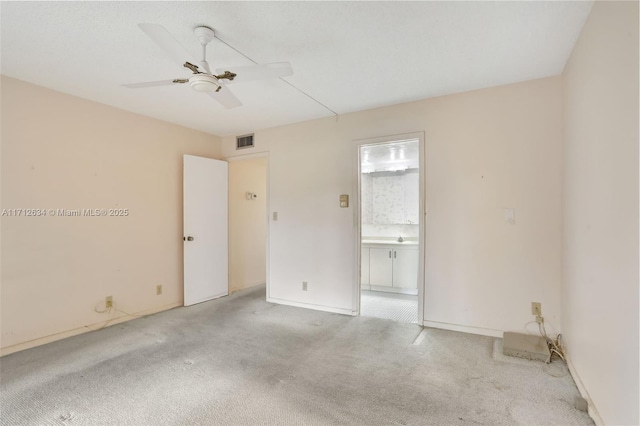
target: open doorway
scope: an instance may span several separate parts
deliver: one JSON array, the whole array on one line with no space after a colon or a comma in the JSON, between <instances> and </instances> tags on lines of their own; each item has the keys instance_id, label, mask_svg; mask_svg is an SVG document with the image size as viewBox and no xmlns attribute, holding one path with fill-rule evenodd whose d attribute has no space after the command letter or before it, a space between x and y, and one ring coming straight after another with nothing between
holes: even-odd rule
<instances>
[{"instance_id":1,"label":"open doorway","mask_svg":"<svg viewBox=\"0 0 640 426\"><path fill-rule=\"evenodd\" d=\"M423 243L421 218L423 217L421 160L421 140L417 137L362 144L358 146L359 170L360 230L360 315L411 323L422 323L421 301L423 276L420 272L423 264L421 260Z\"/></svg>"},{"instance_id":2,"label":"open doorway","mask_svg":"<svg viewBox=\"0 0 640 426\"><path fill-rule=\"evenodd\" d=\"M265 284L267 275L267 156L254 156L229 157L229 293L231 293L251 287Z\"/></svg>"}]
</instances>

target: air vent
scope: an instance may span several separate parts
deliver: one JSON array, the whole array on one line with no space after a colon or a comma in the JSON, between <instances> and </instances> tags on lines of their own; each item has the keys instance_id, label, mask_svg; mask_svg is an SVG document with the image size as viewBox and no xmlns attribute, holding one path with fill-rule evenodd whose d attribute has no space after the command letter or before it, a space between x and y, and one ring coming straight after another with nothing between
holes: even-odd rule
<instances>
[{"instance_id":1,"label":"air vent","mask_svg":"<svg viewBox=\"0 0 640 426\"><path fill-rule=\"evenodd\" d=\"M250 135L245 135L236 137L236 149L241 149L250 148L254 147L254 134L248 134Z\"/></svg>"}]
</instances>

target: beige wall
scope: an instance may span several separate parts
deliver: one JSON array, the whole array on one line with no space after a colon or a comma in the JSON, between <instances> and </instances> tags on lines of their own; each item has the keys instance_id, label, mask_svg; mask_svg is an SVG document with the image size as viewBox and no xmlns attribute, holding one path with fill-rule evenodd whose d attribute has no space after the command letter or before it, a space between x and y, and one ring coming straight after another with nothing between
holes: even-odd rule
<instances>
[{"instance_id":1,"label":"beige wall","mask_svg":"<svg viewBox=\"0 0 640 426\"><path fill-rule=\"evenodd\" d=\"M230 293L266 282L266 248L267 228L266 224L267 178L267 158L255 158L229 162L229 289ZM246 200L246 192L256 193L257 198L252 200Z\"/></svg>"},{"instance_id":2,"label":"beige wall","mask_svg":"<svg viewBox=\"0 0 640 426\"><path fill-rule=\"evenodd\" d=\"M640 421L638 413L639 388L638 313L638 217L638 94L638 2L596 2L564 72L564 214L563 251L564 263L562 316L563 334L576 381L590 397L592 413L597 420L613 425L637 425Z\"/></svg>"},{"instance_id":3,"label":"beige wall","mask_svg":"<svg viewBox=\"0 0 640 426\"><path fill-rule=\"evenodd\" d=\"M279 221L269 221L269 299L278 302L350 314L355 307L356 247L356 208L340 209L338 200L339 194L350 194L353 201L356 197L357 156L353 140L424 131L426 146L426 198L427 202L425 318L430 324L499 336L504 329L537 333L534 327L525 327L533 318L530 314L530 301L542 302L544 315L550 330L558 331L560 326L561 234L561 78L555 77L394 106L275 128L256 132L256 147L251 152L269 152L269 177L270 211L279 213ZM223 156L234 156L234 138L223 138ZM503 210L508 207L516 208L516 225L505 223ZM308 291L302 291L302 281L308 281Z\"/></svg>"},{"instance_id":4,"label":"beige wall","mask_svg":"<svg viewBox=\"0 0 640 426\"><path fill-rule=\"evenodd\" d=\"M124 314L111 315L94 313L94 307L111 295L117 308L130 313L151 312L182 304L182 155L186 153L220 159L220 141L216 137L60 93L2 76L2 208L65 209L114 208L129 209L128 217L2 217L1 334L3 353L42 342L45 336L62 337L102 326L104 320ZM163 285L163 295L156 296L156 285Z\"/></svg>"}]
</instances>

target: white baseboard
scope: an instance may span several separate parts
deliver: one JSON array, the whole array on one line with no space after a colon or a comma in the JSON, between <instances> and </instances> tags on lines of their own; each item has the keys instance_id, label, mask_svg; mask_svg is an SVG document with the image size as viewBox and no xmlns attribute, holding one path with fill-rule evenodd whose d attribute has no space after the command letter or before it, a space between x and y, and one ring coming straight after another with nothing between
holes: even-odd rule
<instances>
[{"instance_id":1,"label":"white baseboard","mask_svg":"<svg viewBox=\"0 0 640 426\"><path fill-rule=\"evenodd\" d=\"M587 401L588 407L588 414L594 421L597 426L603 426L606 424L601 417L598 412L585 387L570 358L565 353L565 359L571 375L582 397Z\"/></svg>"},{"instance_id":2,"label":"white baseboard","mask_svg":"<svg viewBox=\"0 0 640 426\"><path fill-rule=\"evenodd\" d=\"M478 327L461 325L441 322L433 321L428 321L427 320L423 321L423 326L428 327L442 329L461 332L486 336L502 338L503 336L503 332L504 331L500 330Z\"/></svg>"},{"instance_id":3,"label":"white baseboard","mask_svg":"<svg viewBox=\"0 0 640 426\"><path fill-rule=\"evenodd\" d=\"M297 307L315 310L328 312L342 314L352 316L354 315L352 309L340 308L321 305L311 304L292 301L289 300L270 297L267 297L267 302Z\"/></svg>"},{"instance_id":4,"label":"white baseboard","mask_svg":"<svg viewBox=\"0 0 640 426\"><path fill-rule=\"evenodd\" d=\"M26 342L20 343L5 347L0 348L0 356L6 355L56 341L104 328L105 321L101 321L96 323L38 338ZM134 319L139 317L156 313L182 306L182 302L177 302L171 304L153 308L132 314L125 314L119 317L115 317L108 323L107 327Z\"/></svg>"},{"instance_id":5,"label":"white baseboard","mask_svg":"<svg viewBox=\"0 0 640 426\"><path fill-rule=\"evenodd\" d=\"M266 284L264 280L260 281L248 283L245 283L241 288L231 287L230 285L229 290L229 294L233 294L239 291L241 291L257 286Z\"/></svg>"}]
</instances>

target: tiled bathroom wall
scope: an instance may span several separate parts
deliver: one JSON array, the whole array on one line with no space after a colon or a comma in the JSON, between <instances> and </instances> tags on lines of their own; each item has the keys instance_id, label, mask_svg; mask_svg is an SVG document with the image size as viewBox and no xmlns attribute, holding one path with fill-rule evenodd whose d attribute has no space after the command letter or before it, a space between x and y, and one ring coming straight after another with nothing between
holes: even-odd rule
<instances>
[{"instance_id":1,"label":"tiled bathroom wall","mask_svg":"<svg viewBox=\"0 0 640 426\"><path fill-rule=\"evenodd\" d=\"M418 235L419 212L419 175L418 168L394 172L378 172L362 174L361 180L362 232L362 236L375 236L396 237L400 235L409 237Z\"/></svg>"}]
</instances>

